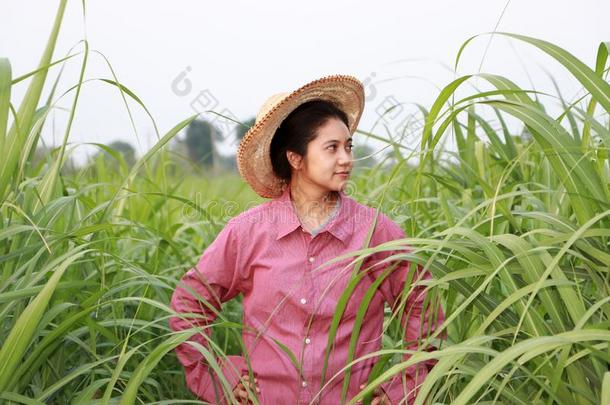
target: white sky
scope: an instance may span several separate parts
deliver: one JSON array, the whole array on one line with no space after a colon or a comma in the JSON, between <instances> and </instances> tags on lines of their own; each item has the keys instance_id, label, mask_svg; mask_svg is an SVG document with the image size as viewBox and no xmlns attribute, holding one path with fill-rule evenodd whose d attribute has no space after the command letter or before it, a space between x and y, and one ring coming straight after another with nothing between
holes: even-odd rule
<instances>
[{"instance_id":1,"label":"white sky","mask_svg":"<svg viewBox=\"0 0 610 405\"><path fill-rule=\"evenodd\" d=\"M162 134L194 112L191 104L204 90L217 100L216 111L231 113L241 120L253 117L267 97L274 93L296 89L311 80L329 74L341 73L372 80L367 88L367 103L360 129L370 130L388 96L405 103L417 102L429 107L438 93L454 76L443 65L452 65L460 45L470 36L493 31L506 4L506 0L420 1L312 1L304 2L271 1L259 2L237 1L214 2L192 1L87 1L85 22L80 1L71 0L68 5L55 54L56 59L67 54L70 48L86 37L92 50L97 50L108 58L121 82L137 94L150 110ZM607 0L551 1L513 0L508 5L497 29L541 38L559 45L592 66L599 42L610 40L610 4ZM58 1L4 0L0 9L0 55L10 59L15 77L34 69L45 46ZM119 93L115 87L93 81L86 84L82 91L70 137L74 143L97 142L108 143L118 138L139 146ZM528 74L538 90L553 91L544 68L559 81L566 98L570 99L581 89L560 66L531 46L494 35L481 71L505 75L524 87L531 88ZM490 36L477 38L466 50L459 68L459 74L477 73ZM131 103L141 151L151 146L155 138L150 120L135 103ZM51 117L43 132L45 140L57 144L63 136L67 114L59 108ZM91 53L85 78L112 78L111 73L100 55ZM77 56L68 63L59 88L64 90L76 84L82 58ZM172 91L172 81L187 68L191 91L181 96ZM13 103L19 103L27 84L21 84L13 89ZM391 126L406 118L412 106L397 112ZM74 93L68 93L57 106L70 107ZM81 146L76 153L80 160L94 149ZM53 69L49 78L54 80L59 70Z\"/></svg>"}]
</instances>

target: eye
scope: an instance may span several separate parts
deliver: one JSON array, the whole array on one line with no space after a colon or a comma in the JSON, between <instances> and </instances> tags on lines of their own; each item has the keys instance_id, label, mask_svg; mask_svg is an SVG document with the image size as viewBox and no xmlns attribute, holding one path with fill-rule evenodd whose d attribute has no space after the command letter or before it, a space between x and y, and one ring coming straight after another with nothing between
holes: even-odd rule
<instances>
[{"instance_id":1,"label":"eye","mask_svg":"<svg viewBox=\"0 0 610 405\"><path fill-rule=\"evenodd\" d=\"M329 149L333 150L333 151L337 149L337 145L335 144L327 146L329 147L326 148ZM353 147L353 144L350 144L346 145L346 148L351 151Z\"/></svg>"}]
</instances>

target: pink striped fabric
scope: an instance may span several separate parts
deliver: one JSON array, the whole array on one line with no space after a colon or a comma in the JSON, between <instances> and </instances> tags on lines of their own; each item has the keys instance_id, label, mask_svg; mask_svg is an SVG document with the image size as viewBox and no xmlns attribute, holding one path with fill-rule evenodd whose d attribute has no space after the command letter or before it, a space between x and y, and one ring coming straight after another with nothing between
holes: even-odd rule
<instances>
[{"instance_id":1,"label":"pink striped fabric","mask_svg":"<svg viewBox=\"0 0 610 405\"><path fill-rule=\"evenodd\" d=\"M197 265L186 273L172 296L171 306L178 314L197 313L199 317L181 315L170 318L170 326L175 332L202 325L203 332L195 334L191 339L209 348L209 328L204 328L217 317L209 304L220 310L220 304L243 292L243 338L246 350L245 356L228 356L226 361L218 360L223 373L233 388L237 384L239 376L247 373L249 361L261 391L258 397L261 404L339 404L345 373L341 373L322 389L322 373L330 325L338 303L354 271L353 257L344 258L323 267L323 263L364 247L370 226L378 213L377 221L369 246L406 237L402 229L385 215L377 210L359 203L344 193L340 193L341 203L335 215L314 238L300 226L287 189L282 196L254 207L231 219L204 252ZM369 304L361 330L354 359L380 349L384 316L384 302L397 306L410 266L402 260L382 283ZM345 366L357 311L369 287L391 263L386 262L368 270L351 295L333 343L325 379L325 384ZM187 342L177 348L177 355L184 367L188 386L199 398L212 403L227 403L220 381L204 360L200 351ZM414 350L421 332L437 327L444 319L442 310L422 312L425 290L418 285L408 297L402 315L406 339ZM394 379L383 384L382 388L394 404L404 401L413 402L418 384L422 382L433 362L407 368L404 380L398 374ZM358 363L352 367L347 399L358 393L378 358L374 357ZM409 249L404 246L370 255L362 264L361 272L400 250ZM292 352L301 370L301 374L287 353L286 348ZM206 307L202 298L209 302Z\"/></svg>"}]
</instances>

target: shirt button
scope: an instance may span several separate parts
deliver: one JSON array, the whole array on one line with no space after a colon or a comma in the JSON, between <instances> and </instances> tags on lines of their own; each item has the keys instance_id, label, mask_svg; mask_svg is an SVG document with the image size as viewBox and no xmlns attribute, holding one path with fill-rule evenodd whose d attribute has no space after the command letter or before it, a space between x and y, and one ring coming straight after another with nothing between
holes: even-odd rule
<instances>
[{"instance_id":1,"label":"shirt button","mask_svg":"<svg viewBox=\"0 0 610 405\"><path fill-rule=\"evenodd\" d=\"M310 258L308 259L310 263L313 263L315 259L313 256L312 257L308 257Z\"/></svg>"},{"instance_id":2,"label":"shirt button","mask_svg":"<svg viewBox=\"0 0 610 405\"><path fill-rule=\"evenodd\" d=\"M308 301L304 298L301 298L300 302L302 303L300 304L306 304L307 302Z\"/></svg>"},{"instance_id":3,"label":"shirt button","mask_svg":"<svg viewBox=\"0 0 610 405\"><path fill-rule=\"evenodd\" d=\"M306 381L302 381L302 387L307 387L307 382Z\"/></svg>"},{"instance_id":4,"label":"shirt button","mask_svg":"<svg viewBox=\"0 0 610 405\"><path fill-rule=\"evenodd\" d=\"M310 344L311 342L310 338L306 338L305 341L306 344Z\"/></svg>"}]
</instances>

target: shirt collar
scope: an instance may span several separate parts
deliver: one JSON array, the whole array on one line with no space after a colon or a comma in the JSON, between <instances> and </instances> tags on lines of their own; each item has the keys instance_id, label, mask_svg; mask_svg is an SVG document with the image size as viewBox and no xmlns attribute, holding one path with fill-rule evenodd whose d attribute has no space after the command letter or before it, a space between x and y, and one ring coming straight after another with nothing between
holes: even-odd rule
<instances>
[{"instance_id":1,"label":"shirt collar","mask_svg":"<svg viewBox=\"0 0 610 405\"><path fill-rule=\"evenodd\" d=\"M298 218L290 197L290 188L286 187L282 194L274 200L275 206L275 210L278 214L277 221L277 232L276 241L294 231L301 226L300 222ZM342 191L339 192L341 203L336 214L325 227L322 232L327 231L347 245L347 239L351 231L352 224L349 220L349 213L352 209L351 199Z\"/></svg>"}]
</instances>

